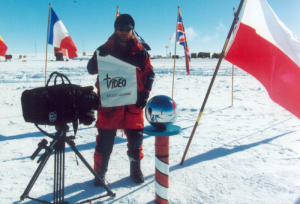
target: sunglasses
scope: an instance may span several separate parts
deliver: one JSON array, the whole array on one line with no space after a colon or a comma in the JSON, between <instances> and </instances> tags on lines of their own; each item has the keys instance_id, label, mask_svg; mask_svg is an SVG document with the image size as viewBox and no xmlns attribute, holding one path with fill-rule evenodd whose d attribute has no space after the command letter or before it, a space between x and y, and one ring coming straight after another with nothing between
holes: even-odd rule
<instances>
[{"instance_id":1,"label":"sunglasses","mask_svg":"<svg viewBox=\"0 0 300 204\"><path fill-rule=\"evenodd\" d=\"M121 32L125 31L128 32L132 30L131 28L127 27L118 27L117 29Z\"/></svg>"}]
</instances>

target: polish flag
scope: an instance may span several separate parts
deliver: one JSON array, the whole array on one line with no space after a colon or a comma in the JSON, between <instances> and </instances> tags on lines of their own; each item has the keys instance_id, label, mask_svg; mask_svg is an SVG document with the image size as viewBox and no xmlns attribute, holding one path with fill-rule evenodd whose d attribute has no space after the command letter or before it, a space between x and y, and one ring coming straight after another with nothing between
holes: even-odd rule
<instances>
[{"instance_id":1,"label":"polish flag","mask_svg":"<svg viewBox=\"0 0 300 204\"><path fill-rule=\"evenodd\" d=\"M271 99L292 113L300 119L300 46L300 41L279 19L265 0L246 0L243 13L232 40L228 48L225 59L230 62L239 67L253 76L262 83L268 92Z\"/></svg>"},{"instance_id":2,"label":"polish flag","mask_svg":"<svg viewBox=\"0 0 300 204\"><path fill-rule=\"evenodd\" d=\"M54 46L54 47L67 49L68 51L69 58L71 59L75 57L77 57L76 50L77 52L77 48L73 41L69 35L68 32L65 27L61 20L58 17L52 8L51 9L51 14L49 31L49 35L48 44L50 44Z\"/></svg>"},{"instance_id":3,"label":"polish flag","mask_svg":"<svg viewBox=\"0 0 300 204\"><path fill-rule=\"evenodd\" d=\"M0 35L0 56L5 56L6 54L7 49L8 49L6 45Z\"/></svg>"}]
</instances>

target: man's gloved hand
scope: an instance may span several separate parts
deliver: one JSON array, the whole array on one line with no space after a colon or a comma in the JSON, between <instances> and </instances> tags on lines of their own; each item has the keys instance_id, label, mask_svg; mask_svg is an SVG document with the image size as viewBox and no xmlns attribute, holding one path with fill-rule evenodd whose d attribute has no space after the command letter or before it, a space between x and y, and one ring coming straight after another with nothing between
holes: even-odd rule
<instances>
[{"instance_id":1,"label":"man's gloved hand","mask_svg":"<svg viewBox=\"0 0 300 204\"><path fill-rule=\"evenodd\" d=\"M89 110L88 112L81 113L79 116L79 124L89 125L93 124L91 123L96 120L95 115L94 117L94 112L93 110Z\"/></svg>"},{"instance_id":2,"label":"man's gloved hand","mask_svg":"<svg viewBox=\"0 0 300 204\"><path fill-rule=\"evenodd\" d=\"M106 47L102 46L99 48L98 47L99 52L99 56L103 56L103 57L108 55L109 53L108 54L109 51Z\"/></svg>"},{"instance_id":3,"label":"man's gloved hand","mask_svg":"<svg viewBox=\"0 0 300 204\"><path fill-rule=\"evenodd\" d=\"M146 91L138 91L138 96L136 106L142 109L146 106L149 96L149 93Z\"/></svg>"}]
</instances>

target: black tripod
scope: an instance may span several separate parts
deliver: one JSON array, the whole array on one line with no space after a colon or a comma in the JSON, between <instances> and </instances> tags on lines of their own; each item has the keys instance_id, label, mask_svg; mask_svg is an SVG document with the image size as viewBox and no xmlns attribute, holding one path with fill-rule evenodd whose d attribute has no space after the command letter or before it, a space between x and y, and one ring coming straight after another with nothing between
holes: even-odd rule
<instances>
[{"instance_id":1,"label":"black tripod","mask_svg":"<svg viewBox=\"0 0 300 204\"><path fill-rule=\"evenodd\" d=\"M64 183L65 151L65 143L67 143L75 153L81 160L90 171L103 185L107 192L107 194L105 195L88 200L80 202L80 203L89 202L106 196L110 196L115 197L116 195L106 186L104 182L101 178L91 167L80 153L75 147L75 143L71 140L75 140L75 136L66 136L66 132L69 130L69 126L65 124L60 125L56 125L55 127L57 131L54 136L47 133L40 128L36 123L37 128L43 133L47 136L51 137L53 139L49 146L47 146L48 141L44 139L38 144L38 148L35 151L30 158L34 160L41 150L45 148L45 153L38 159L37 163L40 163L38 167L30 181L25 190L19 199L23 200L27 198L43 203L52 204L49 202L33 198L28 195L30 191L37 179L44 167L52 153L55 149L54 168L54 175L53 196L53 200L54 204L68 204L68 202L64 201Z\"/></svg>"}]
</instances>

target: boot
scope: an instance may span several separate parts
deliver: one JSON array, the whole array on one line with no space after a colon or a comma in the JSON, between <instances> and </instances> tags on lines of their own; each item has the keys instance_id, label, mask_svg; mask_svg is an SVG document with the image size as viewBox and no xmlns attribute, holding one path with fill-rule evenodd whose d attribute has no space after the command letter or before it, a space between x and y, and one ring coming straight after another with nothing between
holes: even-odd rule
<instances>
[{"instance_id":1,"label":"boot","mask_svg":"<svg viewBox=\"0 0 300 204\"><path fill-rule=\"evenodd\" d=\"M144 183L144 177L142 172L140 168L140 162L139 160L137 161L130 161L130 176L134 182L139 184L140 183Z\"/></svg>"},{"instance_id":2,"label":"boot","mask_svg":"<svg viewBox=\"0 0 300 204\"><path fill-rule=\"evenodd\" d=\"M103 187L103 183L101 182L95 177L94 181L94 185L96 186ZM105 181L104 182L105 177L105 174L101 173L97 173L103 181L104 183Z\"/></svg>"}]
</instances>

